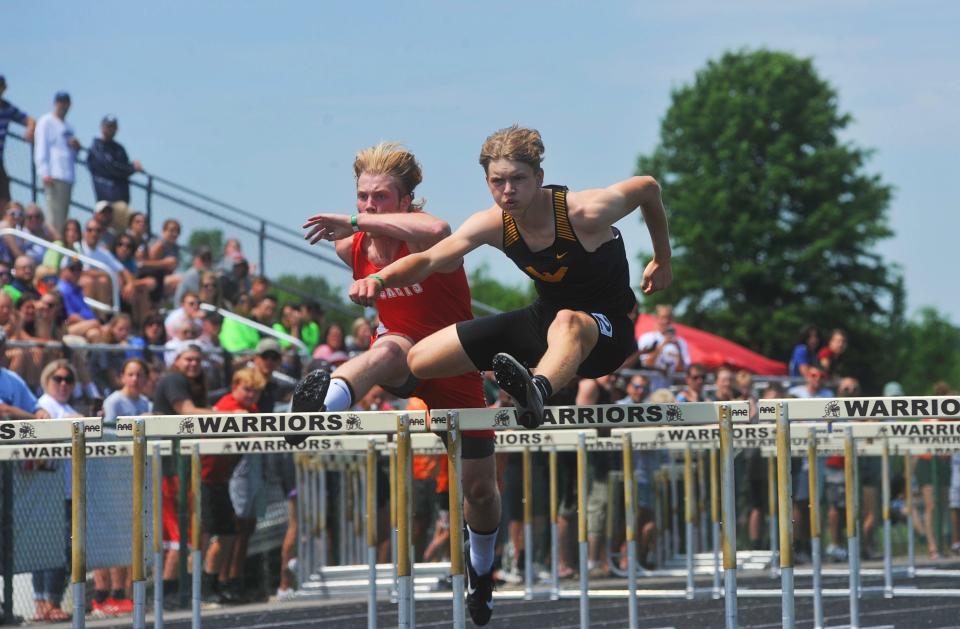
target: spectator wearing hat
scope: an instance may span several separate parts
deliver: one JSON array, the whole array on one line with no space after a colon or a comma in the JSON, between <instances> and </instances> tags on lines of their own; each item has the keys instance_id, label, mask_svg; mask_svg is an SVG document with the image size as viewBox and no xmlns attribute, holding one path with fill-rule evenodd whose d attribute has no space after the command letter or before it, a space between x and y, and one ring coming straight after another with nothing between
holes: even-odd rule
<instances>
[{"instance_id":1,"label":"spectator wearing hat","mask_svg":"<svg viewBox=\"0 0 960 629\"><path fill-rule=\"evenodd\" d=\"M193 255L193 262L191 268L181 274L181 280L174 295L174 303L180 303L184 294L187 292L199 293L201 286L201 277L212 269L213 263L212 252L209 247L204 245L196 248Z\"/></svg>"},{"instance_id":2,"label":"spectator wearing hat","mask_svg":"<svg viewBox=\"0 0 960 629\"><path fill-rule=\"evenodd\" d=\"M62 232L68 216L73 184L75 180L75 169L76 155L81 146L74 133L73 128L64 120L71 106L71 99L67 92L62 91L55 93L53 111L41 116L36 126L34 156L36 170L43 183L49 222L58 234Z\"/></svg>"},{"instance_id":3,"label":"spectator wearing hat","mask_svg":"<svg viewBox=\"0 0 960 629\"><path fill-rule=\"evenodd\" d=\"M60 295L66 320L67 329L70 334L83 336L88 342L96 342L100 340L101 330L95 315L85 301L83 292L78 282L82 273L83 265L79 260L73 259L60 269L60 279L57 284L57 291Z\"/></svg>"},{"instance_id":4,"label":"spectator wearing hat","mask_svg":"<svg viewBox=\"0 0 960 629\"><path fill-rule=\"evenodd\" d=\"M4 75L0 75L0 210L4 209L10 200L9 179L3 164L3 151L9 124L15 122L26 127L24 137L27 142L33 142L36 123L34 119L3 98L7 86Z\"/></svg>"},{"instance_id":5,"label":"spectator wearing hat","mask_svg":"<svg viewBox=\"0 0 960 629\"><path fill-rule=\"evenodd\" d=\"M124 147L114 139L118 129L117 117L107 114L100 122L101 137L94 139L88 151L87 162L93 181L94 190L97 201L106 202L111 209L112 229L114 233L121 233L127 228L130 214L129 205L130 200L129 179L132 174L144 171L138 160L130 160Z\"/></svg>"},{"instance_id":6,"label":"spectator wearing hat","mask_svg":"<svg viewBox=\"0 0 960 629\"><path fill-rule=\"evenodd\" d=\"M281 345L274 338L263 338L257 344L252 366L265 378L266 384L262 391L258 404L261 412L273 412L275 404L281 399L281 392L278 384L273 378L273 374L280 366L282 359Z\"/></svg>"},{"instance_id":7,"label":"spectator wearing hat","mask_svg":"<svg viewBox=\"0 0 960 629\"><path fill-rule=\"evenodd\" d=\"M223 348L230 352L241 352L247 350L254 350L261 338L260 332L256 329L239 320L232 318L226 318L223 324L220 335L220 341ZM272 325L276 313L278 302L276 297L268 294L261 299L250 311L249 316L252 320L268 327Z\"/></svg>"}]
</instances>

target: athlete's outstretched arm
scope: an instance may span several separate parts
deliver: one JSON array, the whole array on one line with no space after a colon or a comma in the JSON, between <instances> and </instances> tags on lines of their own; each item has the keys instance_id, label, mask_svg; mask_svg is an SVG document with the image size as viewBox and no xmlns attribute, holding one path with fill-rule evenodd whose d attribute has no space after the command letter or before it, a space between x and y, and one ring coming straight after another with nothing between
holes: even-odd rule
<instances>
[{"instance_id":1,"label":"athlete's outstretched arm","mask_svg":"<svg viewBox=\"0 0 960 629\"><path fill-rule=\"evenodd\" d=\"M360 305L373 305L382 289L409 285L423 280L434 272L449 272L459 267L465 254L484 244L497 246L498 238L502 238L502 221L499 208L494 207L471 216L463 225L450 235L425 251L404 256L385 267L378 273L379 279L373 277L363 278L354 282L349 291L349 298Z\"/></svg>"},{"instance_id":2,"label":"athlete's outstretched arm","mask_svg":"<svg viewBox=\"0 0 960 629\"><path fill-rule=\"evenodd\" d=\"M422 212L376 214L364 212L353 215L322 213L309 217L302 227L309 231L305 237L313 245L322 240L338 240L352 236L353 232L352 217L356 216L358 230L369 233L374 236L390 237L407 242L418 250L426 249L452 233L449 224L435 216Z\"/></svg>"}]
</instances>

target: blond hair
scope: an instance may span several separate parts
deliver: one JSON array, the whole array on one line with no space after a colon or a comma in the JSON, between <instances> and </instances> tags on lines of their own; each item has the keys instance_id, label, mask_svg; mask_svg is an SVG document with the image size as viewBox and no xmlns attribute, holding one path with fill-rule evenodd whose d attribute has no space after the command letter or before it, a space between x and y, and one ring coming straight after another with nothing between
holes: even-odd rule
<instances>
[{"instance_id":1,"label":"blond hair","mask_svg":"<svg viewBox=\"0 0 960 629\"><path fill-rule=\"evenodd\" d=\"M520 127L515 124L509 127L498 130L486 138L480 153L479 162L487 172L490 163L495 160L504 159L521 162L530 166L535 170L540 170L545 149L540 134L537 130Z\"/></svg>"},{"instance_id":2,"label":"blond hair","mask_svg":"<svg viewBox=\"0 0 960 629\"><path fill-rule=\"evenodd\" d=\"M421 167L415 156L399 143L381 142L374 146L358 151L353 166L356 180L363 174L378 175L388 175L394 178L400 189L401 197L408 194L413 197L415 188L422 180L422 174Z\"/></svg>"},{"instance_id":3,"label":"blond hair","mask_svg":"<svg viewBox=\"0 0 960 629\"><path fill-rule=\"evenodd\" d=\"M252 368L244 368L235 372L232 377L231 388L241 385L249 387L256 390L261 391L265 388L267 383L265 378L259 370Z\"/></svg>"}]
</instances>

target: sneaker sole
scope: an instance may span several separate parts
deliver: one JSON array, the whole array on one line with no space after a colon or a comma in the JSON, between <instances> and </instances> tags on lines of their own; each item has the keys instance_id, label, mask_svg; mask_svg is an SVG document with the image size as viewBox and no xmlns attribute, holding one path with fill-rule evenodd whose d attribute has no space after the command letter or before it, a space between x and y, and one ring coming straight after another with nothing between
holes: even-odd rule
<instances>
[{"instance_id":1,"label":"sneaker sole","mask_svg":"<svg viewBox=\"0 0 960 629\"><path fill-rule=\"evenodd\" d=\"M518 361L508 354L500 353L494 356L492 364L493 371L498 384L511 396L518 405L517 410L518 423L528 429L535 429L543 423L542 407L538 410L530 407L527 401L538 395L532 378L529 373Z\"/></svg>"},{"instance_id":2,"label":"sneaker sole","mask_svg":"<svg viewBox=\"0 0 960 629\"><path fill-rule=\"evenodd\" d=\"M324 403L330 380L330 373L323 369L316 369L305 376L296 386L293 393L291 403L291 412L304 413L325 411ZM307 440L308 435L302 434L284 435L285 442L296 447Z\"/></svg>"}]
</instances>

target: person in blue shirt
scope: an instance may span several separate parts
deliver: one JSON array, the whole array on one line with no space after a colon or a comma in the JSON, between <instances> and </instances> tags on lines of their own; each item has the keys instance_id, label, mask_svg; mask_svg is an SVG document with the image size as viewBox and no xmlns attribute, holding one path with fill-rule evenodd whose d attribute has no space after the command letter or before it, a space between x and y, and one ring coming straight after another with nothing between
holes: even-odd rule
<instances>
[{"instance_id":1,"label":"person in blue shirt","mask_svg":"<svg viewBox=\"0 0 960 629\"><path fill-rule=\"evenodd\" d=\"M24 381L19 375L5 367L0 367L0 420L48 418L47 413L38 407L37 399ZM6 333L0 328L0 359L4 360L7 339Z\"/></svg>"},{"instance_id":2,"label":"person in blue shirt","mask_svg":"<svg viewBox=\"0 0 960 629\"><path fill-rule=\"evenodd\" d=\"M112 208L112 230L118 235L127 229L130 211L129 206L130 198L129 179L134 173L144 171L138 160L130 160L124 147L114 139L118 129L117 117L108 114L100 121L101 137L94 139L88 151L87 164L92 176L96 200L109 202Z\"/></svg>"},{"instance_id":3,"label":"person in blue shirt","mask_svg":"<svg viewBox=\"0 0 960 629\"><path fill-rule=\"evenodd\" d=\"M60 279L55 287L60 295L66 317L66 323L69 334L83 335L89 342L99 342L102 332L98 321L92 310L85 301L83 292L78 283L82 270L83 263L77 259L73 259L60 269Z\"/></svg>"},{"instance_id":4,"label":"person in blue shirt","mask_svg":"<svg viewBox=\"0 0 960 629\"><path fill-rule=\"evenodd\" d=\"M820 331L815 325L809 324L801 328L800 337L798 343L794 348L789 363L789 375L792 377L806 377L808 368L811 366L819 365L817 358L817 354L822 342Z\"/></svg>"}]
</instances>

